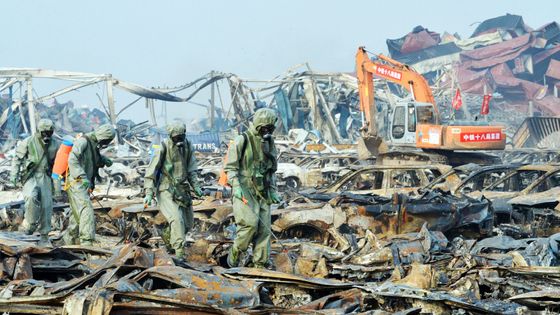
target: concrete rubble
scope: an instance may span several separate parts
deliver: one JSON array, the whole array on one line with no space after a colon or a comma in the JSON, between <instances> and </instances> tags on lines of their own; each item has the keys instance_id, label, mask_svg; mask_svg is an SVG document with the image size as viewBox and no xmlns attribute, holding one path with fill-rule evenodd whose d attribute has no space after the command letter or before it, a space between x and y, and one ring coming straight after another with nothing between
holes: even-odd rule
<instances>
[{"instance_id":1,"label":"concrete rubble","mask_svg":"<svg viewBox=\"0 0 560 315\"><path fill-rule=\"evenodd\" d=\"M315 72L306 63L303 71L290 70L271 80L245 80L234 74L214 71L176 88L144 90L122 83L126 89L163 99L188 102L205 88L215 89L219 81L229 89L231 110L211 100L208 118L192 124L203 133L188 135L195 145L204 197L194 200L194 230L187 235L186 260L180 260L168 253L167 222L157 207L143 207L143 178L153 144L167 134L153 122L114 121L118 131L118 144L105 150L115 163L103 171L92 195L95 209L97 243L93 246L63 245L61 234L68 228L69 204L65 195L55 200L50 238L55 248L38 247L39 236L17 231L23 220L23 195L7 182L14 145L29 122L10 99L1 98L0 173L0 312L7 314L390 314L550 314L560 313L560 157L558 152L559 114L560 29L556 21L534 30L525 25L520 16L507 15L482 22L471 37L463 40L457 35L439 34L419 26L402 38L386 41L391 57L414 66L432 82L443 120L474 119L484 95L493 95L489 120L506 124L509 149L481 158L479 164L450 163L444 164L400 160L397 154L386 164L376 164L377 156L359 160L356 147L361 125L356 78L353 74ZM246 256L242 268L227 268L226 257L236 233L229 188L218 185L225 150L236 131L243 131L255 110L261 107L275 107L281 120L275 135L279 153L277 177L285 201L272 207L272 256L266 269L254 269ZM51 105L35 104L39 117L51 117L59 134L75 135L111 121L111 115L96 109L78 108L71 102L60 104L55 100ZM388 110L395 99L409 97L390 84L376 82L379 111ZM466 94L463 110L455 113L450 104L456 87ZM153 109L153 98L146 97L147 107ZM186 98L174 95L191 89Z\"/></svg>"}]
</instances>

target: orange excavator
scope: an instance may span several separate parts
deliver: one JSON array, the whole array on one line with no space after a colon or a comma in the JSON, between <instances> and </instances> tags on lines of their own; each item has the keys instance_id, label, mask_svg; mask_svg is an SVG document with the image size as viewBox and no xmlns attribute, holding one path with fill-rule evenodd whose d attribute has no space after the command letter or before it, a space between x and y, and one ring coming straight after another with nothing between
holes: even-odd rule
<instances>
[{"instance_id":1,"label":"orange excavator","mask_svg":"<svg viewBox=\"0 0 560 315\"><path fill-rule=\"evenodd\" d=\"M376 60L372 61L364 47L359 47L356 56L356 69L358 80L360 103L362 114L362 136L363 144L371 154L376 155L387 153L392 148L402 151L403 147L416 148L447 155L452 151L501 150L505 149L505 141L504 126L492 125L482 121L462 122L451 122L445 125L440 124L439 113L431 88L425 78L409 66L383 55L378 55ZM376 119L378 112L374 99L374 76L398 84L410 92L413 100L399 102L394 105L389 116L389 122L386 135L380 134Z\"/></svg>"}]
</instances>

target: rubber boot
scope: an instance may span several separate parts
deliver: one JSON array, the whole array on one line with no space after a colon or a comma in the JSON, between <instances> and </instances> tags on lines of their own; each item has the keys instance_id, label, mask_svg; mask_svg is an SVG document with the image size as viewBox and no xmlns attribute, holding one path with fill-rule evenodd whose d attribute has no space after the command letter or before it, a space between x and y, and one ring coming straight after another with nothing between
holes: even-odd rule
<instances>
[{"instance_id":1,"label":"rubber boot","mask_svg":"<svg viewBox=\"0 0 560 315\"><path fill-rule=\"evenodd\" d=\"M175 254L177 259L183 260L185 259L185 255L184 248L180 248L175 250Z\"/></svg>"},{"instance_id":2,"label":"rubber boot","mask_svg":"<svg viewBox=\"0 0 560 315\"><path fill-rule=\"evenodd\" d=\"M169 251L173 250L172 249L171 242L170 243L171 234L171 230L169 225L166 225L163 229L161 235L162 241L163 239L164 244L168 250Z\"/></svg>"},{"instance_id":3,"label":"rubber boot","mask_svg":"<svg viewBox=\"0 0 560 315\"><path fill-rule=\"evenodd\" d=\"M233 247L234 246L230 247L227 258L227 264L230 268L234 268L238 267L239 261L239 255L238 253L236 254L233 253Z\"/></svg>"},{"instance_id":4,"label":"rubber boot","mask_svg":"<svg viewBox=\"0 0 560 315\"><path fill-rule=\"evenodd\" d=\"M49 239L48 235L41 235L39 242L38 241L38 246L40 247L53 248L53 246Z\"/></svg>"}]
</instances>

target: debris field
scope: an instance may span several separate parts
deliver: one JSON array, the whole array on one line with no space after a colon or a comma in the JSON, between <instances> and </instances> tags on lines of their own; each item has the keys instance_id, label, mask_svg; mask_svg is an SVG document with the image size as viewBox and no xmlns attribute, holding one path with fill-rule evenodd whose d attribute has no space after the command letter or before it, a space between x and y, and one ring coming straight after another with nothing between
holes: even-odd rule
<instances>
[{"instance_id":1,"label":"debris field","mask_svg":"<svg viewBox=\"0 0 560 315\"><path fill-rule=\"evenodd\" d=\"M55 200L50 238L54 248L38 247L39 234L29 235L19 231L24 216L23 194L9 185L10 162L18 137L31 124L24 97L16 101L2 97L0 104L0 310L4 314L442 314L560 314L560 117L560 98L560 28L555 21L536 29L529 28L520 16L507 15L483 21L469 39L446 33L440 34L419 26L400 38L386 40L391 57L416 69L430 82L444 122L484 119L506 125L507 149L483 154L476 163L438 163L407 159L398 152L381 164L379 156L358 157L361 122L357 78L351 73L320 73L308 68L299 72L291 69L274 80L258 82L215 71L177 88L149 89L123 82L120 86L146 99L146 105L153 110L153 100L189 101L200 91L222 81L230 88L231 111L211 105L208 118L194 125L204 133L189 135L197 146L198 174L205 196L193 200L194 228L187 236L185 260L172 256L165 234L168 224L157 206L144 207L143 178L153 144L166 134L153 120L138 123L124 120L116 121L111 113L75 107L73 103L36 104L37 117L51 117L60 135L91 131L96 126L112 121L118 128L118 144L105 150L115 163L101 172L92 197L96 222L96 242L93 246L63 245L62 234L69 226L70 209L66 194ZM241 258L242 267L229 268L226 259L236 233L231 190L218 184L225 151L236 130L244 127L258 107L273 107L278 111L280 123L274 135L279 153L277 183L285 201L271 207L272 255L265 269L252 268L250 251ZM389 111L393 102L410 97L396 85L374 81L380 112ZM452 110L451 99L458 88L466 96L462 110ZM480 116L480 105L486 95L491 95L490 115ZM171 95L196 87L186 98ZM389 126L379 117L380 129Z\"/></svg>"}]
</instances>

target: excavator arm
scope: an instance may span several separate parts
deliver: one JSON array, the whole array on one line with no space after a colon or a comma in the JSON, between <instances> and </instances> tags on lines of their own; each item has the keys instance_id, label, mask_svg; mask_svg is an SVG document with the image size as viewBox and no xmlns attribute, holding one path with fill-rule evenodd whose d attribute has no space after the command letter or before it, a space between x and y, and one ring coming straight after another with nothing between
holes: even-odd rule
<instances>
[{"instance_id":1,"label":"excavator arm","mask_svg":"<svg viewBox=\"0 0 560 315\"><path fill-rule=\"evenodd\" d=\"M375 120L377 113L377 109L374 102L374 90L373 78L374 76L382 78L401 86L411 93L415 101L420 102L433 104L437 124L439 115L432 91L426 79L420 74L410 67L384 55L377 55L379 62L370 59L364 47L359 47L356 56L356 70L357 74L360 99L360 105L363 116L363 127L367 130L367 134L376 138L378 132Z\"/></svg>"},{"instance_id":2,"label":"excavator arm","mask_svg":"<svg viewBox=\"0 0 560 315\"><path fill-rule=\"evenodd\" d=\"M428 113L418 117L419 122L413 121L415 136L415 147L423 149L452 151L457 150L502 150L505 146L505 138L504 127L499 125L490 125L482 123L440 125L439 114L431 88L425 78L409 66L382 55L377 55L377 60L372 61L364 47L360 47L356 54L356 69L362 116L362 135L361 140L371 155L376 155L387 152L388 146L379 134L376 118L378 114L374 99L374 91L373 76L378 77L400 85L411 93L413 97L417 115L419 115L418 109L422 108L431 107ZM359 148L359 155L364 158L364 154ZM393 133L398 130L394 128ZM402 132L400 138L403 139Z\"/></svg>"}]
</instances>

